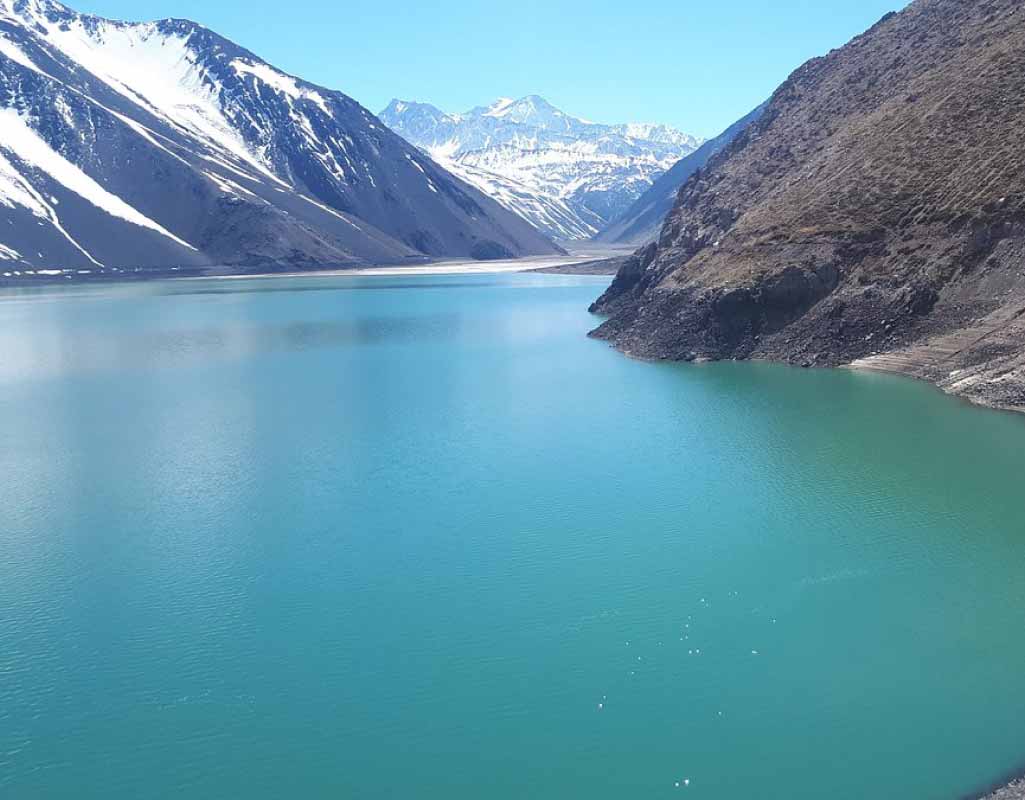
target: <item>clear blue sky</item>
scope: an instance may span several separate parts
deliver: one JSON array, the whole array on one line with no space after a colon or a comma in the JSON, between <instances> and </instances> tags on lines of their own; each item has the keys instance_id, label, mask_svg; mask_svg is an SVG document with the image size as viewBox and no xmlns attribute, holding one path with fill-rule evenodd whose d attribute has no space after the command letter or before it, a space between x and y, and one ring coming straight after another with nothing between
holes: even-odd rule
<instances>
[{"instance_id":1,"label":"clear blue sky","mask_svg":"<svg viewBox=\"0 0 1025 800\"><path fill-rule=\"evenodd\" d=\"M462 111L501 96L541 95L569 113L601 122L649 121L667 123L701 136L714 135L762 101L802 62L843 44L888 12L903 7L904 0L738 0L714 2L690 0L513 0L213 0L65 0L75 9L121 19L152 19L172 16L193 19L241 44L283 70L350 95L376 113L393 97L430 102L448 111Z\"/></svg>"}]
</instances>

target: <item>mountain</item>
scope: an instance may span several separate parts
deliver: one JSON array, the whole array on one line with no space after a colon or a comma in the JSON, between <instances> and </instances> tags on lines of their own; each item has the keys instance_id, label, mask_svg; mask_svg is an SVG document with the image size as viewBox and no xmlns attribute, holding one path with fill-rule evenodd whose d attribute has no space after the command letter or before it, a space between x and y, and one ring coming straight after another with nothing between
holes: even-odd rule
<instances>
[{"instance_id":1,"label":"mountain","mask_svg":"<svg viewBox=\"0 0 1025 800\"><path fill-rule=\"evenodd\" d=\"M487 107L478 107L462 114L448 114L429 104L394 100L378 116L386 125L430 154L435 160L527 220L549 236L565 239L591 238L627 208L662 173L701 144L699 139L659 124L600 125L567 115L540 97L530 96L515 101L504 97Z\"/></svg>"},{"instance_id":2,"label":"mountain","mask_svg":"<svg viewBox=\"0 0 1025 800\"><path fill-rule=\"evenodd\" d=\"M135 25L79 14L52 0L0 0L0 257L9 273L23 267L88 271L228 265L244 268L343 266L453 256L481 258L554 252L554 245L500 205L441 168L389 130L351 98L282 73L249 52L195 23L177 19Z\"/></svg>"},{"instance_id":3,"label":"mountain","mask_svg":"<svg viewBox=\"0 0 1025 800\"><path fill-rule=\"evenodd\" d=\"M655 180L651 187L646 191L617 218L596 236L594 240L617 244L640 245L655 240L660 232L664 219L672 208L680 187L698 170L704 168L710 159L728 145L750 124L760 117L765 108L763 104L732 125L718 136L703 143L699 148L683 158Z\"/></svg>"},{"instance_id":4,"label":"mountain","mask_svg":"<svg viewBox=\"0 0 1025 800\"><path fill-rule=\"evenodd\" d=\"M640 357L680 359L761 358L812 366L854 365L910 373L981 404L1025 408L1025 8L1019 0L917 0L902 12L889 15L846 46L799 68L775 93L761 116L684 185L657 241L631 257L593 309L610 316L595 334Z\"/></svg>"}]
</instances>

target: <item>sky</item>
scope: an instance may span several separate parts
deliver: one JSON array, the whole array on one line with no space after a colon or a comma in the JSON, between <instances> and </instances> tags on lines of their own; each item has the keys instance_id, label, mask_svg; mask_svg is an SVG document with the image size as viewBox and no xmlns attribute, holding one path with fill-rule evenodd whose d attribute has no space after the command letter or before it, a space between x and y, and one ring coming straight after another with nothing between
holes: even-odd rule
<instances>
[{"instance_id":1,"label":"sky","mask_svg":"<svg viewBox=\"0 0 1025 800\"><path fill-rule=\"evenodd\" d=\"M181 17L195 20L243 46L280 69L326 87L341 90L377 114L393 97L432 103L446 111L463 111L503 96L541 95L565 112L597 122L660 122L705 138L715 135L763 101L800 64L843 44L904 3L900 0L739 0L724 2L685 0L514 0L287 0L63 0L77 10L114 18L135 20Z\"/></svg>"}]
</instances>

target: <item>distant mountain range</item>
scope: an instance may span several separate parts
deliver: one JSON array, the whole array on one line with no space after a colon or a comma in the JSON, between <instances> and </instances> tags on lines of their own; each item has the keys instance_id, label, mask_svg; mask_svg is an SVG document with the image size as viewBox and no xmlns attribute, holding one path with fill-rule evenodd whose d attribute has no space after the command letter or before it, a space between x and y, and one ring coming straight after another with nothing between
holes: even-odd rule
<instances>
[{"instance_id":1,"label":"distant mountain range","mask_svg":"<svg viewBox=\"0 0 1025 800\"><path fill-rule=\"evenodd\" d=\"M206 28L180 19L132 25L77 13L52 0L0 0L0 273L39 268L93 272L113 269L231 266L241 269L314 267L406 262L438 257L492 258L557 252L556 246L522 219L400 138L350 97L288 75Z\"/></svg>"},{"instance_id":2,"label":"distant mountain range","mask_svg":"<svg viewBox=\"0 0 1025 800\"><path fill-rule=\"evenodd\" d=\"M381 121L441 164L527 220L550 237L580 240L594 236L616 219L667 170L702 144L700 139L663 125L647 124L602 125L570 116L536 95L514 100L503 98L486 107L478 107L461 114L451 114L425 103L394 100L379 115Z\"/></svg>"}]
</instances>

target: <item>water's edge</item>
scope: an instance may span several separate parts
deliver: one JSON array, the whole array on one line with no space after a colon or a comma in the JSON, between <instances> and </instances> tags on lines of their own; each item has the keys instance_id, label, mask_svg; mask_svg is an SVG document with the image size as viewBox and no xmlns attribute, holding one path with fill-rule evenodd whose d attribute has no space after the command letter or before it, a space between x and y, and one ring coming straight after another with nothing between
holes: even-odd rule
<instances>
[{"instance_id":1,"label":"water's edge","mask_svg":"<svg viewBox=\"0 0 1025 800\"><path fill-rule=\"evenodd\" d=\"M961 799L964 800L1025 800L1025 765L1021 769L1003 778L998 782L991 785L978 794L972 794Z\"/></svg>"},{"instance_id":2,"label":"water's edge","mask_svg":"<svg viewBox=\"0 0 1025 800\"><path fill-rule=\"evenodd\" d=\"M910 366L905 369L885 368L852 363L839 368L855 371L872 372L880 374L899 375L928 385L948 396L959 400L974 407L995 411L1017 414L1025 414L1025 406L995 403L977 395L966 395L951 391L934 380L915 372Z\"/></svg>"},{"instance_id":3,"label":"water's edge","mask_svg":"<svg viewBox=\"0 0 1025 800\"><path fill-rule=\"evenodd\" d=\"M752 359L735 359L739 361L769 364L803 370L839 370L897 376L925 384L946 396L959 401L971 407L1020 416L1025 413L1025 405L1004 405L991 402L982 397L965 395L950 391L936 381L915 372L910 366L905 369L889 368L853 363L833 367L829 366L817 366L801 367L785 361L768 359L754 358ZM649 363L716 363L712 361L687 362L646 357L609 343L609 346L628 358L638 361ZM599 341L607 341L602 338L594 336L594 330L587 335ZM594 313L595 318L604 319L604 315ZM1021 776L1025 778L1025 767Z\"/></svg>"}]
</instances>

